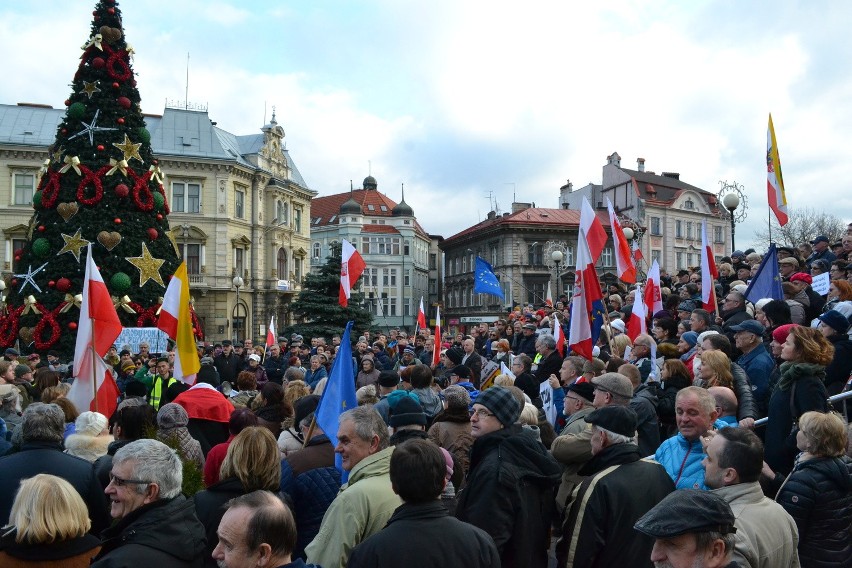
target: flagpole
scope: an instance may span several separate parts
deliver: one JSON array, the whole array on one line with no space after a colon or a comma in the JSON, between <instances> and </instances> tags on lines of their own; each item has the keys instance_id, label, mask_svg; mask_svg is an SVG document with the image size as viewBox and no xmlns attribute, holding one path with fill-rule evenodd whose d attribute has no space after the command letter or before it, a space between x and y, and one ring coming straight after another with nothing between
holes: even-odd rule
<instances>
[{"instance_id":1,"label":"flagpole","mask_svg":"<svg viewBox=\"0 0 852 568\"><path fill-rule=\"evenodd\" d=\"M314 412L307 434L303 442L303 450L311 438L315 429L316 423L316 412ZM298 425L295 426L298 428Z\"/></svg>"},{"instance_id":2,"label":"flagpole","mask_svg":"<svg viewBox=\"0 0 852 568\"><path fill-rule=\"evenodd\" d=\"M615 353L615 348L613 340L611 321L609 317L608 313L605 308L603 311L605 322L608 328L608 342L610 347L611 353Z\"/></svg>"},{"instance_id":3,"label":"flagpole","mask_svg":"<svg viewBox=\"0 0 852 568\"><path fill-rule=\"evenodd\" d=\"M92 372L92 377L93 402L94 412L98 412L97 387L97 369L96 354L94 342L95 332L95 322L94 318L90 317L91 327L92 332L91 337L91 342Z\"/></svg>"},{"instance_id":4,"label":"flagpole","mask_svg":"<svg viewBox=\"0 0 852 568\"><path fill-rule=\"evenodd\" d=\"M772 212L771 208L772 207L768 208L768 228L769 240L769 244L772 244L772 237L771 224Z\"/></svg>"}]
</instances>

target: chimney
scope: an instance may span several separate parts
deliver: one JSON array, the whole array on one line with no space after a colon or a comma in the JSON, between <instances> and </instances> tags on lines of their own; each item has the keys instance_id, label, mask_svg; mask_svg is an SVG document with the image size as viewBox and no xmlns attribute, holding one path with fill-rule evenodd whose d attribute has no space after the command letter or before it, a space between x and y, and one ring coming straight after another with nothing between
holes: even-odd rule
<instances>
[{"instance_id":1,"label":"chimney","mask_svg":"<svg viewBox=\"0 0 852 568\"><path fill-rule=\"evenodd\" d=\"M565 185L563 185L560 189L560 193L569 193L573 191L573 184L569 181L571 180L567 180Z\"/></svg>"},{"instance_id":2,"label":"chimney","mask_svg":"<svg viewBox=\"0 0 852 568\"><path fill-rule=\"evenodd\" d=\"M675 172L663 172L662 175L664 177L679 180L679 173Z\"/></svg>"},{"instance_id":3,"label":"chimney","mask_svg":"<svg viewBox=\"0 0 852 568\"><path fill-rule=\"evenodd\" d=\"M613 154L607 157L607 163L611 165L613 165L619 168L620 168L620 155L616 152L613 153Z\"/></svg>"},{"instance_id":4,"label":"chimney","mask_svg":"<svg viewBox=\"0 0 852 568\"><path fill-rule=\"evenodd\" d=\"M643 158L638 158L637 161L637 169L640 173L645 171L645 159Z\"/></svg>"},{"instance_id":5,"label":"chimney","mask_svg":"<svg viewBox=\"0 0 852 568\"><path fill-rule=\"evenodd\" d=\"M530 203L512 202L512 214L522 211L526 210L534 206L534 205Z\"/></svg>"},{"instance_id":6,"label":"chimney","mask_svg":"<svg viewBox=\"0 0 852 568\"><path fill-rule=\"evenodd\" d=\"M496 212L494 211L489 211L487 215L487 219L490 220L491 220L495 219L496 215Z\"/></svg>"}]
</instances>

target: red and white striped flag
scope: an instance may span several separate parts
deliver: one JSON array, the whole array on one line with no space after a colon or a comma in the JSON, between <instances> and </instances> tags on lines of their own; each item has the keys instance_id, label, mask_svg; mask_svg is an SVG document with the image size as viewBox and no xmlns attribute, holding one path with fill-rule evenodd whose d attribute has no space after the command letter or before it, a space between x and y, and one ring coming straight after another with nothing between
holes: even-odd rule
<instances>
[{"instance_id":1,"label":"red and white striped flag","mask_svg":"<svg viewBox=\"0 0 852 568\"><path fill-rule=\"evenodd\" d=\"M632 245L632 255L635 262L637 262L644 259L644 256L639 245L638 239L634 239Z\"/></svg>"},{"instance_id":2,"label":"red and white striped flag","mask_svg":"<svg viewBox=\"0 0 852 568\"><path fill-rule=\"evenodd\" d=\"M351 291L360 277L366 267L365 263L359 252L355 248L349 241L342 239L342 246L341 269L339 300L340 307L348 307L348 301L351 295Z\"/></svg>"},{"instance_id":3,"label":"red and white striped flag","mask_svg":"<svg viewBox=\"0 0 852 568\"><path fill-rule=\"evenodd\" d=\"M646 315L652 315L659 311L663 310L663 305L661 297L661 283L660 268L655 258L647 276L646 285L643 299L646 306ZM637 300L640 298L637 295Z\"/></svg>"},{"instance_id":4,"label":"red and white striped flag","mask_svg":"<svg viewBox=\"0 0 852 568\"><path fill-rule=\"evenodd\" d=\"M647 307L643 299L641 285L637 284L634 301L631 314L626 327L626 333L633 342L638 335L647 333Z\"/></svg>"},{"instance_id":5,"label":"red and white striped flag","mask_svg":"<svg viewBox=\"0 0 852 568\"><path fill-rule=\"evenodd\" d=\"M266 347L270 347L276 344L276 333L274 325L274 316L272 316L270 322L267 333L266 340Z\"/></svg>"},{"instance_id":6,"label":"red and white striped flag","mask_svg":"<svg viewBox=\"0 0 852 568\"><path fill-rule=\"evenodd\" d=\"M591 206L587 198L584 197L581 208L580 225L580 231L585 235L585 239L591 258L591 264L595 265L603 250L608 239L606 232L600 220Z\"/></svg>"},{"instance_id":7,"label":"red and white striped flag","mask_svg":"<svg viewBox=\"0 0 852 568\"><path fill-rule=\"evenodd\" d=\"M702 239L701 266L702 274L701 289L703 308L709 312L715 312L716 308L715 289L714 291L715 281L718 277L718 273L714 256L710 248L706 231L706 218L702 222Z\"/></svg>"},{"instance_id":8,"label":"red and white striped flag","mask_svg":"<svg viewBox=\"0 0 852 568\"><path fill-rule=\"evenodd\" d=\"M424 329L428 327L425 310L424 309L424 304L423 297L421 296L418 314L417 317L417 321L418 329Z\"/></svg>"},{"instance_id":9,"label":"red and white striped flag","mask_svg":"<svg viewBox=\"0 0 852 568\"><path fill-rule=\"evenodd\" d=\"M440 307L439 304L436 308L436 322L434 336L434 342L432 364L436 366L440 360L440 354L442 346L441 324L440 313Z\"/></svg>"},{"instance_id":10,"label":"red and white striped flag","mask_svg":"<svg viewBox=\"0 0 852 568\"><path fill-rule=\"evenodd\" d=\"M636 270L634 261L630 247L625 237L620 223L616 215L611 201L607 197L607 203L614 246L617 272L618 278L624 282L629 283L636 283Z\"/></svg>"},{"instance_id":11,"label":"red and white striped flag","mask_svg":"<svg viewBox=\"0 0 852 568\"><path fill-rule=\"evenodd\" d=\"M553 319L554 327L553 332L553 336L556 343L556 348L560 356L564 358L565 354L565 339L562 328L557 317L554 316Z\"/></svg>"}]
</instances>

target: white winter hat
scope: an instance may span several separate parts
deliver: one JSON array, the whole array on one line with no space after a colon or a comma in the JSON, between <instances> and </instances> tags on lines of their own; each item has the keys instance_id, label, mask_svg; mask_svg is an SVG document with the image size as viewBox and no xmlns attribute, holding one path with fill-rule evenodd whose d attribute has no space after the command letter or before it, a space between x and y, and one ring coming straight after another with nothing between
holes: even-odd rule
<instances>
[{"instance_id":1,"label":"white winter hat","mask_svg":"<svg viewBox=\"0 0 852 568\"><path fill-rule=\"evenodd\" d=\"M106 416L97 412L86 411L80 414L75 423L76 433L87 436L98 436L106 427L108 423L108 420Z\"/></svg>"},{"instance_id":2,"label":"white winter hat","mask_svg":"<svg viewBox=\"0 0 852 568\"><path fill-rule=\"evenodd\" d=\"M261 360L260 356L256 354L251 354L249 357L249 359L259 363Z\"/></svg>"}]
</instances>

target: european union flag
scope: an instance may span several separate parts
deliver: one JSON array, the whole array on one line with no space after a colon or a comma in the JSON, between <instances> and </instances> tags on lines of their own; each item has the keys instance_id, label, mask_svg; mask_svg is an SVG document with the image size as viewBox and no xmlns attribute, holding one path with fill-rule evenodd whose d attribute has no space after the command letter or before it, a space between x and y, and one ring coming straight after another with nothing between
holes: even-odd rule
<instances>
[{"instance_id":1,"label":"european union flag","mask_svg":"<svg viewBox=\"0 0 852 568\"><path fill-rule=\"evenodd\" d=\"M351 362L352 356L350 337L350 332L354 322L349 320L342 336L340 346L336 356L316 413L316 423L323 431L331 442L334 448L337 444L336 436L339 424L339 416L344 412L358 406L355 391L355 379ZM342 466L340 460L340 454L335 454L337 467L342 471Z\"/></svg>"},{"instance_id":2,"label":"european union flag","mask_svg":"<svg viewBox=\"0 0 852 568\"><path fill-rule=\"evenodd\" d=\"M775 243L769 245L769 250L765 254L757 272L751 281L744 295L748 301L754 303L763 298L771 298L777 300L784 300Z\"/></svg>"},{"instance_id":3,"label":"european union flag","mask_svg":"<svg viewBox=\"0 0 852 568\"><path fill-rule=\"evenodd\" d=\"M477 256L475 266L475 273L474 292L494 295L501 299L505 299L504 293L496 276L490 264L483 259Z\"/></svg>"}]
</instances>

